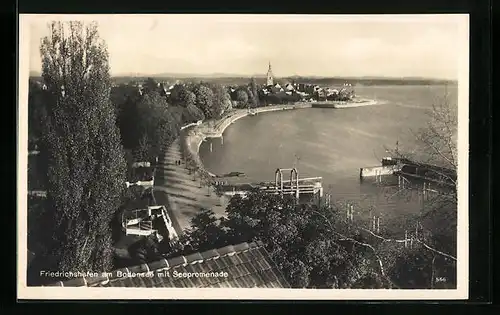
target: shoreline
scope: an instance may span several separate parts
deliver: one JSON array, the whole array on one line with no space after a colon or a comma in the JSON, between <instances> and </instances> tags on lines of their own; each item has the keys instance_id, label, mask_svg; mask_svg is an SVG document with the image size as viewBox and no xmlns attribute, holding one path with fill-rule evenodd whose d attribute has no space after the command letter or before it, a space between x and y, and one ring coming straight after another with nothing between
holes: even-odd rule
<instances>
[{"instance_id":1,"label":"shoreline","mask_svg":"<svg viewBox=\"0 0 500 315\"><path fill-rule=\"evenodd\" d=\"M312 107L315 108L332 108L336 109L351 108L369 106L378 105L383 103L376 100L373 100L363 99L361 100L356 102L350 101L352 102L334 101L324 101L313 103Z\"/></svg>"},{"instance_id":2,"label":"shoreline","mask_svg":"<svg viewBox=\"0 0 500 315\"><path fill-rule=\"evenodd\" d=\"M179 136L169 148L162 159L164 167L162 178L169 177L170 179L162 183L156 182L155 191L165 193L164 202L169 205L171 221L177 223L178 235L182 235L184 230L190 228L192 217L204 208L211 208L217 218L226 216L225 210L230 199L226 195L219 196L214 185L214 181L217 176L206 170L201 160L199 153L200 144L207 138L214 137L221 137L225 129L237 120L250 114L247 109L235 109L228 113L220 119L215 121L205 121L198 125L191 125L181 129ZM302 108L311 108L311 103L300 103L302 104L270 106L254 109L252 113L259 113L283 110L290 110ZM193 183L192 173L187 165L194 166L200 185ZM185 163L177 166L174 162L182 158Z\"/></svg>"},{"instance_id":3,"label":"shoreline","mask_svg":"<svg viewBox=\"0 0 500 315\"><path fill-rule=\"evenodd\" d=\"M187 149L187 154L186 158L192 161L199 172L207 177L215 178L218 176L206 170L199 155L199 149L203 141L209 138L218 138L223 137L223 133L225 129L238 120L244 117L249 116L250 112L246 109L236 109L218 120L205 121L198 125L186 126L180 133L180 139ZM262 107L258 107L251 110L253 114L284 110L290 110L310 108L330 108L335 109L350 108L375 105L385 103L371 99L361 99L357 103L356 101L348 102L298 102L292 105L273 105Z\"/></svg>"},{"instance_id":4,"label":"shoreline","mask_svg":"<svg viewBox=\"0 0 500 315\"><path fill-rule=\"evenodd\" d=\"M185 158L189 158L195 165L199 172L209 177L216 178L216 175L206 170L199 155L199 149L203 141L204 141L208 138L221 138L225 129L238 120L249 115L251 113L246 109L236 109L220 119L215 121L206 121L196 126L189 127L181 131L181 140L186 147L188 155L190 155ZM284 110L291 110L308 108L312 108L312 103L301 102L293 105L273 105L264 107L260 107L252 109L252 112L256 114L261 113Z\"/></svg>"},{"instance_id":5,"label":"shoreline","mask_svg":"<svg viewBox=\"0 0 500 315\"><path fill-rule=\"evenodd\" d=\"M174 145L169 148L167 155L176 160L181 157L184 161L183 165L172 166L177 169L167 176L174 177L174 183L164 185L166 189L160 189L165 192L173 215L179 223L179 236L185 228L189 228L191 219L200 209L208 207L213 210L217 218L224 217L226 207L231 197L226 195L219 195L215 183L219 176L208 171L203 164L199 153L202 142L209 138L222 138L225 130L236 121L244 117L255 114L285 110L291 110L313 108L314 102L299 102L292 105L273 105L251 109L233 109L218 120L210 120L184 126L180 131L178 138L174 141ZM198 188L192 188L192 177L188 180L184 177L191 176L193 170L200 183ZM374 100L367 100L363 105L380 103ZM174 160L169 162L170 166L174 164ZM178 191L182 188L183 192ZM182 185L186 187L178 187Z\"/></svg>"}]
</instances>

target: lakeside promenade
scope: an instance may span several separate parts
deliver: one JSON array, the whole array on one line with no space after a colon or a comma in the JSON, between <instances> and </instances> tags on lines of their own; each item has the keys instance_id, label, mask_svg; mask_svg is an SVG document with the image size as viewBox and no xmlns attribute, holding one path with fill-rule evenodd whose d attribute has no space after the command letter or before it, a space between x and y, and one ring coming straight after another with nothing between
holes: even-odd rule
<instances>
[{"instance_id":1,"label":"lakeside promenade","mask_svg":"<svg viewBox=\"0 0 500 315\"><path fill-rule=\"evenodd\" d=\"M179 235L183 234L183 231L191 226L191 219L199 213L205 208L212 209L216 214L218 218L224 215L227 203L227 199L217 196L213 187L208 187L200 182L199 176L196 176L196 180L186 167L184 162L180 165L176 165L176 161L182 160L181 146L180 144L181 138L177 138L172 144L162 158L159 159L159 164L157 168L157 175L154 188L156 201L162 204L168 205L169 215L173 223L173 227Z\"/></svg>"},{"instance_id":2,"label":"lakeside promenade","mask_svg":"<svg viewBox=\"0 0 500 315\"><path fill-rule=\"evenodd\" d=\"M235 109L217 121L207 121L182 131L180 136L175 140L162 157L159 158L154 187L155 197L158 203L168 205L169 215L172 219L174 228L179 235L186 229L191 227L191 219L206 208L212 209L218 218L225 216L225 210L230 198L226 196L218 197L214 187L200 180L201 176L210 177L214 176L205 169L199 155L199 148L204 139L211 137L220 137L226 128L235 121L250 114L247 109ZM295 105L283 105L262 107L253 109L253 113L259 113L282 110L290 110L300 108L311 108L310 104L297 104ZM186 167L186 159L192 160L198 168L198 174L194 176ZM182 140L184 142L186 150L182 152ZM183 162L179 165L175 163L179 160Z\"/></svg>"},{"instance_id":3,"label":"lakeside promenade","mask_svg":"<svg viewBox=\"0 0 500 315\"><path fill-rule=\"evenodd\" d=\"M212 209L218 218L223 217L230 197L217 195L214 187L206 181L201 181L200 178L214 178L217 176L206 170L199 155L199 149L204 139L222 137L226 128L239 119L250 115L249 109L233 109L218 120L205 121L199 125L191 126L181 131L180 135L172 144L159 160L154 188L156 200L162 204L169 205L169 211L174 227L179 235L186 229L191 226L191 219L204 209ZM314 103L308 102L299 102L292 105L275 105L253 108L250 113L257 114L285 110L312 108ZM190 161L198 171L195 177L186 167L186 161ZM179 160L183 162L179 165L175 163Z\"/></svg>"}]
</instances>

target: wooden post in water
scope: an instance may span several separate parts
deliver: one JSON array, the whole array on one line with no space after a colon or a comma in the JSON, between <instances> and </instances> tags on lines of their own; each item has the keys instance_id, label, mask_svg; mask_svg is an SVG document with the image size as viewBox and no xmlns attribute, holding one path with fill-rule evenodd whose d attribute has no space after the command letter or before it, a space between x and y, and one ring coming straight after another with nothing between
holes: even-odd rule
<instances>
[{"instance_id":1,"label":"wooden post in water","mask_svg":"<svg viewBox=\"0 0 500 315\"><path fill-rule=\"evenodd\" d=\"M429 200L429 193L432 193L431 187L431 183L428 183L427 186L428 194L427 195L427 199L425 200Z\"/></svg>"},{"instance_id":2,"label":"wooden post in water","mask_svg":"<svg viewBox=\"0 0 500 315\"><path fill-rule=\"evenodd\" d=\"M380 217L378 217L377 220L377 233L380 233Z\"/></svg>"},{"instance_id":3,"label":"wooden post in water","mask_svg":"<svg viewBox=\"0 0 500 315\"><path fill-rule=\"evenodd\" d=\"M423 215L425 208L425 188L423 194L423 195L421 199L422 213ZM425 186L425 183L424 184Z\"/></svg>"},{"instance_id":4,"label":"wooden post in water","mask_svg":"<svg viewBox=\"0 0 500 315\"><path fill-rule=\"evenodd\" d=\"M407 239L408 235L407 237L407 230L405 230L405 240L404 241L405 247L406 249L408 245L407 242L408 240Z\"/></svg>"},{"instance_id":5,"label":"wooden post in water","mask_svg":"<svg viewBox=\"0 0 500 315\"><path fill-rule=\"evenodd\" d=\"M423 194L423 199L426 200L426 184L424 181L423 186L423 191L422 196Z\"/></svg>"},{"instance_id":6,"label":"wooden post in water","mask_svg":"<svg viewBox=\"0 0 500 315\"><path fill-rule=\"evenodd\" d=\"M372 222L372 230L374 233L376 229L375 222L376 217L374 216L373 215Z\"/></svg>"},{"instance_id":7,"label":"wooden post in water","mask_svg":"<svg viewBox=\"0 0 500 315\"><path fill-rule=\"evenodd\" d=\"M213 152L213 145L211 141L210 144L210 152Z\"/></svg>"},{"instance_id":8,"label":"wooden post in water","mask_svg":"<svg viewBox=\"0 0 500 315\"><path fill-rule=\"evenodd\" d=\"M221 145L225 144L224 143L224 139L222 135L221 137Z\"/></svg>"},{"instance_id":9,"label":"wooden post in water","mask_svg":"<svg viewBox=\"0 0 500 315\"><path fill-rule=\"evenodd\" d=\"M350 218L351 222L353 222L353 217L354 207L355 206L351 205Z\"/></svg>"}]
</instances>

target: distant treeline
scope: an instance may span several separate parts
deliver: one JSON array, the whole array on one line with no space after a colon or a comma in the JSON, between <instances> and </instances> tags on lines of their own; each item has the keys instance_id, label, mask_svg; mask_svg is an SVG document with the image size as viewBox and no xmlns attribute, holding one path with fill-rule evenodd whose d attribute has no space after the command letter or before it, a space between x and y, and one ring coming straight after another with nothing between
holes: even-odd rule
<instances>
[{"instance_id":1,"label":"distant treeline","mask_svg":"<svg viewBox=\"0 0 500 315\"><path fill-rule=\"evenodd\" d=\"M357 84L362 85L370 86L375 85L447 85L451 85L456 84L456 81L446 80L429 79L409 78L319 78L297 77L290 78L284 78L287 80L294 80L297 82L315 84L322 86L335 85L341 85L347 82L353 85Z\"/></svg>"},{"instance_id":2,"label":"distant treeline","mask_svg":"<svg viewBox=\"0 0 500 315\"><path fill-rule=\"evenodd\" d=\"M420 78L360 78L336 77L332 78L324 77L283 77L274 79L278 82L292 82L313 84L317 84L321 86L326 86L341 85L345 83L349 83L353 85L373 86L394 85L456 85L458 82L451 80L430 79ZM142 77L122 76L118 76L111 78L115 84L122 84L137 81L144 81L148 78L153 78L158 81L174 82L177 80L183 81L206 82L228 85L241 85L249 83L249 77L172 77L162 76L156 77L146 76ZM266 78L262 77L255 77L256 83L262 85L266 83ZM39 78L34 76L31 78L36 80Z\"/></svg>"},{"instance_id":3,"label":"distant treeline","mask_svg":"<svg viewBox=\"0 0 500 315\"><path fill-rule=\"evenodd\" d=\"M276 78L275 81L280 82L291 82L315 84L322 86L337 85L341 85L347 82L353 85L357 84L366 86L383 85L454 85L458 82L450 80L425 79L413 78L331 78L299 77L284 77L282 78ZM227 85L237 85L246 84L250 78L246 77L215 77L211 78L207 77L177 78L171 77L157 77L156 80L174 81L178 79L181 81L199 81L210 82ZM146 79L146 77L114 77L113 80L118 84L133 81L141 81ZM266 78L256 77L255 79L258 85L266 84Z\"/></svg>"}]
</instances>

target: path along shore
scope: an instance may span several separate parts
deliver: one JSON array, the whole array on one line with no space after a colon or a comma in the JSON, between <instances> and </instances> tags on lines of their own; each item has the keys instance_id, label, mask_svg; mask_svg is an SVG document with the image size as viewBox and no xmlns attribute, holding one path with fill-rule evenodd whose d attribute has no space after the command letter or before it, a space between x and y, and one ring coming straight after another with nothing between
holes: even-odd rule
<instances>
[{"instance_id":1,"label":"path along shore","mask_svg":"<svg viewBox=\"0 0 500 315\"><path fill-rule=\"evenodd\" d=\"M221 137L225 129L238 119L248 116L251 112L246 109L234 109L216 121L206 121L198 125L189 127L181 131L181 135L173 143L160 159L154 188L157 200L170 206L170 214L175 229L179 235L186 229L191 226L191 219L203 209L208 208L212 209L218 218L225 215L225 210L229 200L226 196L219 197L216 193L214 187L200 178L212 178L216 176L206 170L199 155L199 149L204 139ZM255 108L250 111L255 114L283 110L290 110L313 107L314 103L302 102L291 105L275 105ZM198 170L196 175L186 167L187 162ZM175 161L183 161L180 165Z\"/></svg>"}]
</instances>

